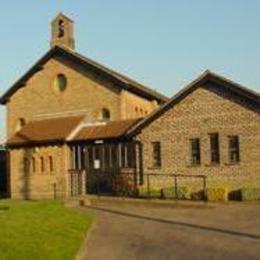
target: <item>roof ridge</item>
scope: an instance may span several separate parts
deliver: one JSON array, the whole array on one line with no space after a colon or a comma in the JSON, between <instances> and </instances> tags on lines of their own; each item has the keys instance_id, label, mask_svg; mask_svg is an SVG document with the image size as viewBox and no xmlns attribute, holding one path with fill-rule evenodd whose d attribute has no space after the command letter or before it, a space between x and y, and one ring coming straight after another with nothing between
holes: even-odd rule
<instances>
[{"instance_id":1,"label":"roof ridge","mask_svg":"<svg viewBox=\"0 0 260 260\"><path fill-rule=\"evenodd\" d=\"M169 98L166 96L160 93L156 90L145 85L123 74L118 72L115 70L108 67L107 66L100 63L79 53L72 50L67 50L69 51L73 54L84 60L85 60L94 64L102 69L106 70L113 74L114 74L120 78L120 80L127 81L129 81L125 83L131 83L136 85L142 88L144 88L148 91L154 92L157 95L161 96L162 99L168 100Z\"/></svg>"},{"instance_id":2,"label":"roof ridge","mask_svg":"<svg viewBox=\"0 0 260 260\"><path fill-rule=\"evenodd\" d=\"M131 128L129 130L126 134L133 135L138 131L145 127L146 127L146 125L155 120L156 120L158 114L161 112L167 111L169 106L176 101L180 99L187 93L195 86L200 82L204 80L207 80L207 77L214 77L229 84L230 86L234 86L230 89L233 91L237 91L239 94L243 95L259 105L260 105L260 97L259 93L253 91L242 85L220 75L209 70L206 70L196 78L192 81L186 85L179 91L170 98L169 101L164 104L153 111L153 112Z\"/></svg>"},{"instance_id":3,"label":"roof ridge","mask_svg":"<svg viewBox=\"0 0 260 260\"><path fill-rule=\"evenodd\" d=\"M83 65L88 65L93 67L112 77L122 83L121 87L131 91L137 94L137 95L144 96L149 99L154 99L160 102L158 103L163 103L169 100L169 98L153 89L152 89L137 82L105 66L74 51L63 46L57 46L57 45L53 47L27 70L27 72L22 75L0 98L0 104L7 104L9 97L13 95L18 89L24 86L26 81L35 73L43 68L42 65L58 52L60 54L69 55L68 58L73 58L78 59L79 62L83 62Z\"/></svg>"}]
</instances>

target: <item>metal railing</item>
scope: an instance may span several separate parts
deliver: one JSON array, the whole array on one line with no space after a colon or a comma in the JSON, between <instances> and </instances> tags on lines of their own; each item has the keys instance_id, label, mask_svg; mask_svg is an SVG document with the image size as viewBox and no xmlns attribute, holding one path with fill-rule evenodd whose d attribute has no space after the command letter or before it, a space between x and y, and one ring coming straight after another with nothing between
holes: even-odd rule
<instances>
[{"instance_id":1,"label":"metal railing","mask_svg":"<svg viewBox=\"0 0 260 260\"><path fill-rule=\"evenodd\" d=\"M180 199L179 192L179 179L181 178L190 179L199 179L201 180L203 195L203 199L205 199L206 190L207 182L207 177L204 175L198 175L180 174L163 174L149 173L143 175L146 176L146 180L147 192L148 197L152 197L151 196L152 191L151 178L168 178L172 179L170 182L170 187L174 188L175 199ZM163 198L164 196L163 192L163 188L160 189L161 194L160 197ZM169 182L167 182L167 185L169 185Z\"/></svg>"}]
</instances>

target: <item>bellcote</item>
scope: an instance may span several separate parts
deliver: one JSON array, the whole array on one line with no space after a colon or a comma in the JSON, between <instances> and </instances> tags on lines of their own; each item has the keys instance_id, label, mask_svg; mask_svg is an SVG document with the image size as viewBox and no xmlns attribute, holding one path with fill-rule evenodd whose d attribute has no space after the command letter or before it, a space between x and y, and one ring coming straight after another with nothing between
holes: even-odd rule
<instances>
[{"instance_id":1,"label":"bellcote","mask_svg":"<svg viewBox=\"0 0 260 260\"><path fill-rule=\"evenodd\" d=\"M59 13L56 18L52 21L51 26L52 31L51 36L51 44L50 42L51 47L57 46L65 47L69 48L73 50L75 49L74 30L74 21L72 20L68 17L61 13Z\"/></svg>"}]
</instances>

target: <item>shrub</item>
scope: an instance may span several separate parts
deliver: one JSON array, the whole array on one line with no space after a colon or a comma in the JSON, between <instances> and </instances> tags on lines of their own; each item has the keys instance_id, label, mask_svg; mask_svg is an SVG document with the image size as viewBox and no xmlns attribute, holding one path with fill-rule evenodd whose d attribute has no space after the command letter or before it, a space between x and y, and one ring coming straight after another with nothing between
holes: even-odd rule
<instances>
[{"instance_id":1,"label":"shrub","mask_svg":"<svg viewBox=\"0 0 260 260\"><path fill-rule=\"evenodd\" d=\"M227 201L228 199L228 189L225 187L210 187L212 188L207 188L206 190L206 194L207 200L212 201Z\"/></svg>"},{"instance_id":2,"label":"shrub","mask_svg":"<svg viewBox=\"0 0 260 260\"><path fill-rule=\"evenodd\" d=\"M247 187L249 188L242 188L241 191L241 197L243 201L254 200L260 200L260 187L251 188Z\"/></svg>"},{"instance_id":3,"label":"shrub","mask_svg":"<svg viewBox=\"0 0 260 260\"><path fill-rule=\"evenodd\" d=\"M155 197L159 198L161 196L161 192L160 189L156 189L152 188L150 190L150 194L148 194L148 192L147 187L141 187L143 188L139 188L139 196L142 197L149 197L147 196L151 195L149 196L154 198Z\"/></svg>"},{"instance_id":4,"label":"shrub","mask_svg":"<svg viewBox=\"0 0 260 260\"><path fill-rule=\"evenodd\" d=\"M164 194L166 198L176 198L178 197L180 199L190 199L190 191L188 187L183 186L179 186L178 188L177 186L177 195L176 192L175 187L171 187L163 189Z\"/></svg>"},{"instance_id":5,"label":"shrub","mask_svg":"<svg viewBox=\"0 0 260 260\"><path fill-rule=\"evenodd\" d=\"M139 189L139 196L142 197L147 197L150 195L150 197L155 198L177 198L176 192L174 187L168 187L160 189L161 188L152 188L150 189L150 193L149 195L148 192L147 187L144 187ZM190 191L188 187L181 187L181 186L177 188L178 198L181 199L190 199Z\"/></svg>"}]
</instances>

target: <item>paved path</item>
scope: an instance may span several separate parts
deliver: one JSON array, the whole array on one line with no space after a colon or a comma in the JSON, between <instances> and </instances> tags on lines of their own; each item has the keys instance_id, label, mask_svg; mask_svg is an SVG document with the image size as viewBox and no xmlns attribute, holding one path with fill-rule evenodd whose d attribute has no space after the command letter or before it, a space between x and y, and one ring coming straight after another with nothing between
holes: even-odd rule
<instances>
[{"instance_id":1,"label":"paved path","mask_svg":"<svg viewBox=\"0 0 260 260\"><path fill-rule=\"evenodd\" d=\"M104 260L153 259L260 259L260 203L246 204L236 203L229 205L216 205L212 207L185 207L179 206L171 208L163 208L122 204L108 203L100 203L94 209L89 208L88 210L97 212L97 223L90 236L87 243L85 253L83 259L93 260L106 259Z\"/></svg>"}]
</instances>

